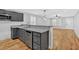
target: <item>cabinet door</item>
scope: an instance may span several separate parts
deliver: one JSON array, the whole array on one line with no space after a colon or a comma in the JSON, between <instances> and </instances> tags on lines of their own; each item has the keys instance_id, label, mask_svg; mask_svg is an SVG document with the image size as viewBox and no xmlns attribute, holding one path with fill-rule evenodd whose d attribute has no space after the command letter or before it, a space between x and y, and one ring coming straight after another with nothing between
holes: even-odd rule
<instances>
[{"instance_id":1,"label":"cabinet door","mask_svg":"<svg viewBox=\"0 0 79 59\"><path fill-rule=\"evenodd\" d=\"M18 37L18 31L17 33L18 29L19 28L11 28L11 38L13 39L17 37Z\"/></svg>"},{"instance_id":2,"label":"cabinet door","mask_svg":"<svg viewBox=\"0 0 79 59\"><path fill-rule=\"evenodd\" d=\"M16 16L18 16L16 12L8 11L5 12L11 16L11 21L17 21L18 19L18 17Z\"/></svg>"},{"instance_id":3,"label":"cabinet door","mask_svg":"<svg viewBox=\"0 0 79 59\"><path fill-rule=\"evenodd\" d=\"M32 32L30 31L26 31L25 29L24 36L25 34L24 39L26 44L31 48L32 48Z\"/></svg>"},{"instance_id":4,"label":"cabinet door","mask_svg":"<svg viewBox=\"0 0 79 59\"><path fill-rule=\"evenodd\" d=\"M22 41L26 43L26 45L28 45L31 49L32 47L32 35L30 31L28 33L28 31L23 29L19 29L19 36Z\"/></svg>"},{"instance_id":5,"label":"cabinet door","mask_svg":"<svg viewBox=\"0 0 79 59\"><path fill-rule=\"evenodd\" d=\"M0 14L4 14L5 12L5 10L1 9L0 10Z\"/></svg>"},{"instance_id":6,"label":"cabinet door","mask_svg":"<svg viewBox=\"0 0 79 59\"><path fill-rule=\"evenodd\" d=\"M36 36L33 36L33 43L38 43L36 44L40 45L40 37Z\"/></svg>"},{"instance_id":7,"label":"cabinet door","mask_svg":"<svg viewBox=\"0 0 79 59\"><path fill-rule=\"evenodd\" d=\"M11 13L11 17L12 15L11 21L23 21L23 14L22 13L12 12Z\"/></svg>"},{"instance_id":8,"label":"cabinet door","mask_svg":"<svg viewBox=\"0 0 79 59\"><path fill-rule=\"evenodd\" d=\"M18 17L17 21L23 21L23 13L17 13L17 19Z\"/></svg>"},{"instance_id":9,"label":"cabinet door","mask_svg":"<svg viewBox=\"0 0 79 59\"><path fill-rule=\"evenodd\" d=\"M0 9L0 20L3 21L9 20L7 18L9 17L2 16L2 14L6 14L6 11L2 9Z\"/></svg>"},{"instance_id":10,"label":"cabinet door","mask_svg":"<svg viewBox=\"0 0 79 59\"><path fill-rule=\"evenodd\" d=\"M38 45L35 43L33 43L33 50L40 50L40 45Z\"/></svg>"},{"instance_id":11,"label":"cabinet door","mask_svg":"<svg viewBox=\"0 0 79 59\"><path fill-rule=\"evenodd\" d=\"M11 21L23 21L23 13L21 13L10 11L6 11L6 14L9 14L11 17Z\"/></svg>"},{"instance_id":12,"label":"cabinet door","mask_svg":"<svg viewBox=\"0 0 79 59\"><path fill-rule=\"evenodd\" d=\"M41 34L41 49L43 50L47 50L49 45L48 43L49 41L49 31L46 32L42 33Z\"/></svg>"},{"instance_id":13,"label":"cabinet door","mask_svg":"<svg viewBox=\"0 0 79 59\"><path fill-rule=\"evenodd\" d=\"M33 32L33 36L37 36L40 37L40 33L36 32Z\"/></svg>"},{"instance_id":14,"label":"cabinet door","mask_svg":"<svg viewBox=\"0 0 79 59\"><path fill-rule=\"evenodd\" d=\"M21 30L19 27L18 32L19 39L23 41L22 39L23 39L22 35L23 37L23 33L22 28Z\"/></svg>"},{"instance_id":15,"label":"cabinet door","mask_svg":"<svg viewBox=\"0 0 79 59\"><path fill-rule=\"evenodd\" d=\"M18 34L20 39L25 42L25 41L27 37L27 36L26 32L22 29L19 28L19 33Z\"/></svg>"}]
</instances>

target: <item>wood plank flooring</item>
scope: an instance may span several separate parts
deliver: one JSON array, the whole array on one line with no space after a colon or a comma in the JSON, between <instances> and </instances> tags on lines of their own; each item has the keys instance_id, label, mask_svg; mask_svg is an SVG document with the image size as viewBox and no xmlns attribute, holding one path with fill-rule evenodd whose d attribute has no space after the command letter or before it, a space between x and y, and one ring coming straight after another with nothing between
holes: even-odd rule
<instances>
[{"instance_id":1,"label":"wood plank flooring","mask_svg":"<svg viewBox=\"0 0 79 59\"><path fill-rule=\"evenodd\" d=\"M76 35L74 31L75 30L69 29L64 29L54 28L53 31L53 40L54 38L53 44L54 42L53 47L55 47L51 50L79 50L79 39ZM0 50L32 50L27 46L23 43L23 42L18 39L13 40L11 39L8 39L4 40L0 40Z\"/></svg>"},{"instance_id":2,"label":"wood plank flooring","mask_svg":"<svg viewBox=\"0 0 79 59\"><path fill-rule=\"evenodd\" d=\"M0 43L0 50L31 50L31 49L18 39L13 40L11 39L7 39L5 40L1 40Z\"/></svg>"},{"instance_id":3,"label":"wood plank flooring","mask_svg":"<svg viewBox=\"0 0 79 59\"><path fill-rule=\"evenodd\" d=\"M54 45L54 49L57 50L79 50L79 39L76 35L74 31L75 30L69 29L60 29L57 28L53 29L53 31L54 43L53 41Z\"/></svg>"}]
</instances>

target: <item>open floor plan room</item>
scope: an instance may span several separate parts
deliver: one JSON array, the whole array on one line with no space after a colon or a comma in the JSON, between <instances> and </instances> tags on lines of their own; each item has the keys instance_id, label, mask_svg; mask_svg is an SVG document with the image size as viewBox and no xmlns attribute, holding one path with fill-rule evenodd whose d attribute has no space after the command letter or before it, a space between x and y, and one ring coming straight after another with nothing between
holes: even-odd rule
<instances>
[{"instance_id":1,"label":"open floor plan room","mask_svg":"<svg viewBox=\"0 0 79 59\"><path fill-rule=\"evenodd\" d=\"M79 50L79 10L77 9L0 9L0 50Z\"/></svg>"}]
</instances>

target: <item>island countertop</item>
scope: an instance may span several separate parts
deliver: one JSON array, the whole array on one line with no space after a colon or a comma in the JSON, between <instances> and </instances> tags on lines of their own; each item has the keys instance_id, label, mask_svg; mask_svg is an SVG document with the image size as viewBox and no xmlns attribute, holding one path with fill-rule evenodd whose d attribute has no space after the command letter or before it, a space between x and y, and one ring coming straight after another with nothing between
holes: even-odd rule
<instances>
[{"instance_id":1,"label":"island countertop","mask_svg":"<svg viewBox=\"0 0 79 59\"><path fill-rule=\"evenodd\" d=\"M37 32L42 33L48 31L49 31L49 30L51 26L42 26L38 25L40 26L36 25L28 25L24 24L22 25L14 25L10 27L13 28L20 28L25 30Z\"/></svg>"}]
</instances>

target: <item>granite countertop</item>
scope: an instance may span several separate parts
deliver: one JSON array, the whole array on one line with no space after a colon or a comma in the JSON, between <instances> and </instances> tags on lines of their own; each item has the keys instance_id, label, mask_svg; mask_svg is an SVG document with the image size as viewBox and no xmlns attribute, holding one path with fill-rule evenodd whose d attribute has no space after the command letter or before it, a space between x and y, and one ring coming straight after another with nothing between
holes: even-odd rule
<instances>
[{"instance_id":1,"label":"granite countertop","mask_svg":"<svg viewBox=\"0 0 79 59\"><path fill-rule=\"evenodd\" d=\"M29 25L23 24L25 25L14 25L10 27L15 28L20 28L25 30L37 32L42 33L48 31L50 28L50 26L43 26L33 25Z\"/></svg>"}]
</instances>

